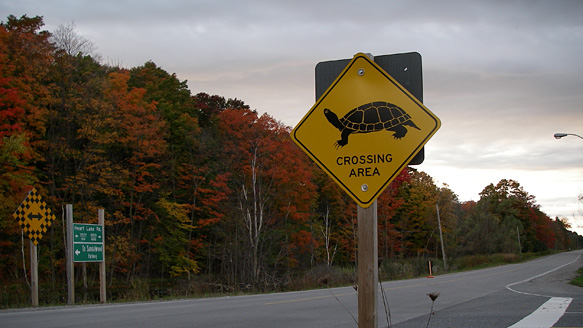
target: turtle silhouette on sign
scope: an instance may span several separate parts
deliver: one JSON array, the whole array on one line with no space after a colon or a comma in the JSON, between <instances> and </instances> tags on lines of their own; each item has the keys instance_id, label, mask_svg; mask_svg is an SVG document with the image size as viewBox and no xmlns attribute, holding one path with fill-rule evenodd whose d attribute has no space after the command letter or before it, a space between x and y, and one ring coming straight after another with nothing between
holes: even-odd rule
<instances>
[{"instance_id":1,"label":"turtle silhouette on sign","mask_svg":"<svg viewBox=\"0 0 583 328\"><path fill-rule=\"evenodd\" d=\"M393 131L393 138L398 139L403 138L407 132L406 126L412 127L421 130L411 120L410 116L401 108L391 103L380 101L365 104L351 110L343 117L339 119L337 115L329 109L325 107L324 114L329 122L341 132L341 139L335 143L336 148L345 146L348 142L348 135L355 133L366 133L382 131L382 130Z\"/></svg>"}]
</instances>

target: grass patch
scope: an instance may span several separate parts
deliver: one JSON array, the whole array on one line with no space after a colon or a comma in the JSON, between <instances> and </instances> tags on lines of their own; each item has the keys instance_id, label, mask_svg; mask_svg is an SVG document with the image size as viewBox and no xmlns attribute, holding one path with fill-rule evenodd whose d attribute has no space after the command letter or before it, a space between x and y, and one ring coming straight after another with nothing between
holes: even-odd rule
<instances>
[{"instance_id":1,"label":"grass patch","mask_svg":"<svg viewBox=\"0 0 583 328\"><path fill-rule=\"evenodd\" d=\"M579 287L583 287L583 267L577 270L577 276L570 282L571 284Z\"/></svg>"}]
</instances>

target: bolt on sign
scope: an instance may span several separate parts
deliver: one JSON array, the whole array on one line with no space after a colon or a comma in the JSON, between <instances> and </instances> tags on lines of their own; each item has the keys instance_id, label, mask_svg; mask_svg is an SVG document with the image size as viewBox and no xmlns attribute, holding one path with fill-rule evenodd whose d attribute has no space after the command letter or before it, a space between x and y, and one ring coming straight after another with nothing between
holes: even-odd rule
<instances>
[{"instance_id":1,"label":"bolt on sign","mask_svg":"<svg viewBox=\"0 0 583 328\"><path fill-rule=\"evenodd\" d=\"M47 231L55 217L51 210L42 199L41 196L35 188L33 188L26 197L14 213L13 215L20 225L24 232L28 236L35 246L38 245L38 242Z\"/></svg>"},{"instance_id":2,"label":"bolt on sign","mask_svg":"<svg viewBox=\"0 0 583 328\"><path fill-rule=\"evenodd\" d=\"M365 54L358 52L336 79L292 131L291 136L294 141L305 152L363 208L369 207L389 184L416 155L441 126L441 121L418 100Z\"/></svg>"}]
</instances>

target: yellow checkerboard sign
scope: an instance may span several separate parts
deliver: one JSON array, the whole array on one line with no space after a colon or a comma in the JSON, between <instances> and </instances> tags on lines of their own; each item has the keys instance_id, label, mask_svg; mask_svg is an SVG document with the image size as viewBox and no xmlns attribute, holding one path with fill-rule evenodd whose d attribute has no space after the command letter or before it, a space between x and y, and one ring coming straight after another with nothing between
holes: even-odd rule
<instances>
[{"instance_id":1,"label":"yellow checkerboard sign","mask_svg":"<svg viewBox=\"0 0 583 328\"><path fill-rule=\"evenodd\" d=\"M38 245L38 242L47 231L55 217L51 210L42 199L37 190L34 187L14 213L13 215L23 230L28 236L30 238L34 245Z\"/></svg>"}]
</instances>

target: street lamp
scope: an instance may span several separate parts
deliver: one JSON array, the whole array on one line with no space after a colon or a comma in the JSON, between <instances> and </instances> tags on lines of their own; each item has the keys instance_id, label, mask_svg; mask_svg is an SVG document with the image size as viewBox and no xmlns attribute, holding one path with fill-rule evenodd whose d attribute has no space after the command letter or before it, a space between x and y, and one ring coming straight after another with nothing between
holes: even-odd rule
<instances>
[{"instance_id":1,"label":"street lamp","mask_svg":"<svg viewBox=\"0 0 583 328\"><path fill-rule=\"evenodd\" d=\"M569 135L578 137L582 139L583 139L583 137L579 135L570 133L555 133L553 138L560 139Z\"/></svg>"},{"instance_id":2,"label":"street lamp","mask_svg":"<svg viewBox=\"0 0 583 328\"><path fill-rule=\"evenodd\" d=\"M560 139L569 135L575 136L580 138L583 139L583 137L579 135L575 134L567 133L555 133L553 138ZM578 199L580 202L583 198L582 194L580 194L578 198Z\"/></svg>"}]
</instances>

